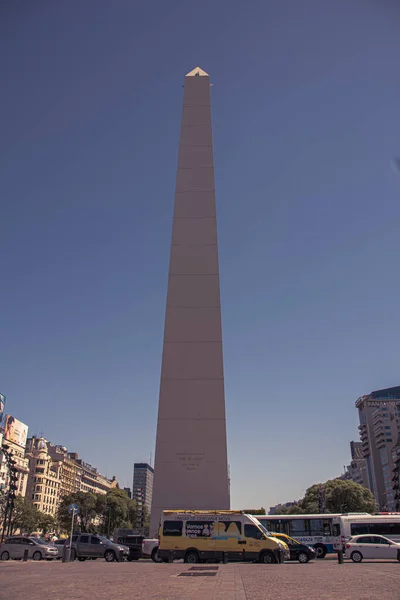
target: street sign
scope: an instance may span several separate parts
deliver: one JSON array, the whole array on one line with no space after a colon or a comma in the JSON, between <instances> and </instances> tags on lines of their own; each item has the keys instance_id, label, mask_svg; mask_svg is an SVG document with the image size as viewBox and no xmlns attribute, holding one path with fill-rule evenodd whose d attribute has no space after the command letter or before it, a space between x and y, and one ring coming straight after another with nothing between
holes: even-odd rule
<instances>
[{"instance_id":1,"label":"street sign","mask_svg":"<svg viewBox=\"0 0 400 600\"><path fill-rule=\"evenodd\" d=\"M77 515L79 512L79 507L78 505L73 503L68 506L68 513L71 514Z\"/></svg>"}]
</instances>

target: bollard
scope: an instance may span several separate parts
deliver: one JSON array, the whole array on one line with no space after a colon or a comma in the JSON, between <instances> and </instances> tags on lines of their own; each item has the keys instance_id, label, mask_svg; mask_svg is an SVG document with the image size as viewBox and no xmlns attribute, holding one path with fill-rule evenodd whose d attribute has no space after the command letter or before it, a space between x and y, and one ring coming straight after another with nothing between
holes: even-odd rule
<instances>
[{"instance_id":1,"label":"bollard","mask_svg":"<svg viewBox=\"0 0 400 600\"><path fill-rule=\"evenodd\" d=\"M168 553L168 563L173 563L173 553L174 552L170 551Z\"/></svg>"},{"instance_id":2,"label":"bollard","mask_svg":"<svg viewBox=\"0 0 400 600\"><path fill-rule=\"evenodd\" d=\"M223 564L227 564L228 562L228 557L226 552L223 552L223 556L222 560Z\"/></svg>"},{"instance_id":3,"label":"bollard","mask_svg":"<svg viewBox=\"0 0 400 600\"><path fill-rule=\"evenodd\" d=\"M62 561L63 563L68 562L70 562L70 549L69 545L64 545L63 550Z\"/></svg>"},{"instance_id":4,"label":"bollard","mask_svg":"<svg viewBox=\"0 0 400 600\"><path fill-rule=\"evenodd\" d=\"M25 549L24 552L23 560L25 563L28 559L28 557L29 549Z\"/></svg>"},{"instance_id":5,"label":"bollard","mask_svg":"<svg viewBox=\"0 0 400 600\"><path fill-rule=\"evenodd\" d=\"M338 564L344 564L343 553L343 551L342 550L338 550L337 554L338 556Z\"/></svg>"},{"instance_id":6,"label":"bollard","mask_svg":"<svg viewBox=\"0 0 400 600\"><path fill-rule=\"evenodd\" d=\"M123 562L124 561L123 550L120 550L119 554L118 559L119 562Z\"/></svg>"}]
</instances>

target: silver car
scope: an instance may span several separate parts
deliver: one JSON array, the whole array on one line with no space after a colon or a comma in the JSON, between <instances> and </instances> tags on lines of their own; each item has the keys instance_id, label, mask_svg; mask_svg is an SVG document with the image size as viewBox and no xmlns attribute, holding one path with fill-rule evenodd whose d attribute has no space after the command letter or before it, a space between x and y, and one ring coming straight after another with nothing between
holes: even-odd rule
<instances>
[{"instance_id":1,"label":"silver car","mask_svg":"<svg viewBox=\"0 0 400 600\"><path fill-rule=\"evenodd\" d=\"M24 559L25 550L28 549L28 558L38 561L43 559L52 560L58 557L58 551L54 544L46 542L38 537L13 536L0 545L0 560L19 559Z\"/></svg>"}]
</instances>

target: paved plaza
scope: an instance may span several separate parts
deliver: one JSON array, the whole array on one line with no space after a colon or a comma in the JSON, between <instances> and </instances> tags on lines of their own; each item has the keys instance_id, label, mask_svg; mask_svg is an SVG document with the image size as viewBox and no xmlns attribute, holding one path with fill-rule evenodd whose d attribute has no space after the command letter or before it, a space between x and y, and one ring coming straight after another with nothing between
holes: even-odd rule
<instances>
[{"instance_id":1,"label":"paved plaza","mask_svg":"<svg viewBox=\"0 0 400 600\"><path fill-rule=\"evenodd\" d=\"M182 563L166 564L155 564L151 562L117 563L108 563L99 560L64 564L57 562L22 562L16 561L0 562L0 597L9 600L119 600L262 600L266 599L287 600L400 600L400 564L388 562L364 562L359 565L348 562L339 566L335 560L316 561L308 564L288 563L281 565L240 564L190 566Z\"/></svg>"}]
</instances>

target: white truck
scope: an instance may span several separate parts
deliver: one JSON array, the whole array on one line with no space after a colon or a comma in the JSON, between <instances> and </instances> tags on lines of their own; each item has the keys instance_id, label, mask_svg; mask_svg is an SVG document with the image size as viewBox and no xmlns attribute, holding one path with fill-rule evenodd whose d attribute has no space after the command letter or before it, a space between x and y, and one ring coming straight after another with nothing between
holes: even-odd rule
<instances>
[{"instance_id":1,"label":"white truck","mask_svg":"<svg viewBox=\"0 0 400 600\"><path fill-rule=\"evenodd\" d=\"M151 558L154 562L159 563L163 561L158 557L158 547L159 543L158 539L144 539L142 542L142 554L144 558Z\"/></svg>"}]
</instances>

